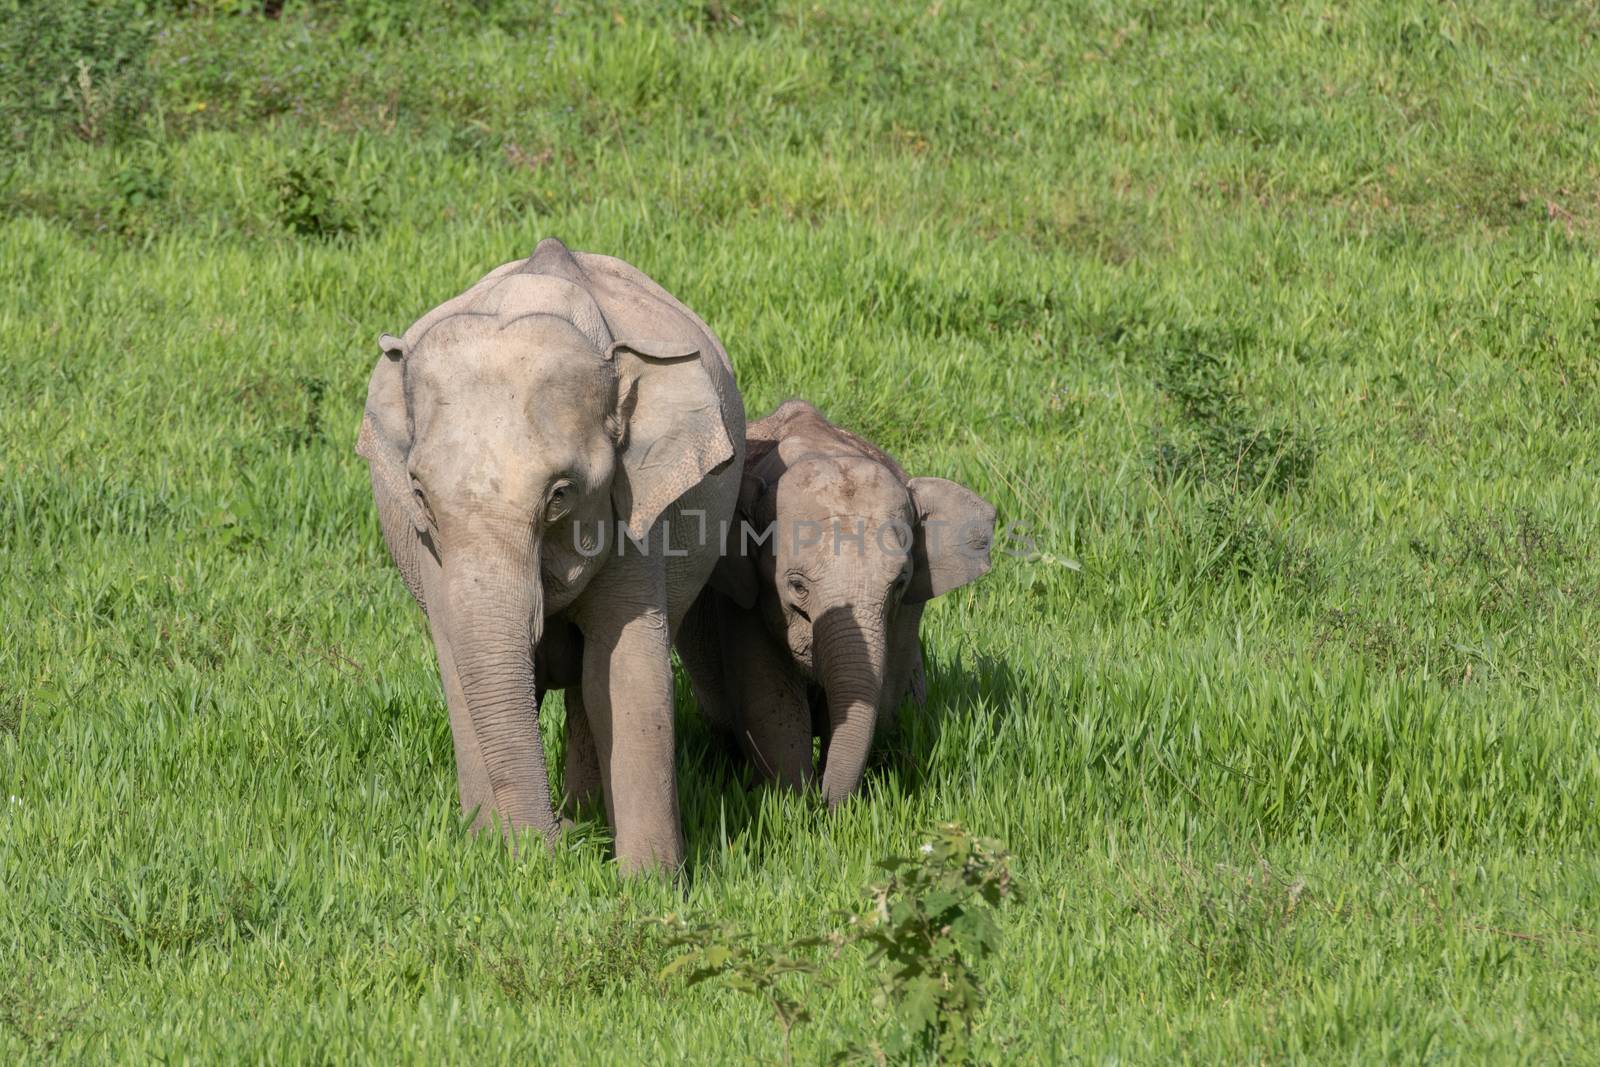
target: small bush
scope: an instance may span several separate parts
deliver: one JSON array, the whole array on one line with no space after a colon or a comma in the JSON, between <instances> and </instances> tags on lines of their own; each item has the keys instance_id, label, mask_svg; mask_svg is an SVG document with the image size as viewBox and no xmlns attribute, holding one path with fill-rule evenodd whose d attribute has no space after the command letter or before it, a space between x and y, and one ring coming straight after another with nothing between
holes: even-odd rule
<instances>
[{"instance_id":1,"label":"small bush","mask_svg":"<svg viewBox=\"0 0 1600 1067\"><path fill-rule=\"evenodd\" d=\"M912 856L891 858L881 863L890 877L869 889L870 907L850 917L851 939L869 947L868 962L887 963L889 968L880 972L879 1004L891 1008L895 1021L882 1050L894 1056L934 1055L940 1062L968 1063L976 1049L975 1030L984 1000L979 968L995 953L1001 938L994 910L1017 892L1011 876L1009 855L997 841L968 835L958 824L946 824Z\"/></svg>"},{"instance_id":2,"label":"small bush","mask_svg":"<svg viewBox=\"0 0 1600 1067\"><path fill-rule=\"evenodd\" d=\"M1176 405L1186 428L1177 435L1158 430L1152 463L1158 480L1166 484L1182 478L1219 483L1245 493L1259 489L1275 497L1308 482L1318 453L1315 435L1287 426L1261 423L1252 417L1244 402L1228 380L1220 360L1210 349L1190 338L1169 349L1160 373L1159 386Z\"/></svg>"},{"instance_id":3,"label":"small bush","mask_svg":"<svg viewBox=\"0 0 1600 1067\"><path fill-rule=\"evenodd\" d=\"M490 0L325 0L314 0L304 5L318 12L336 16L335 30L347 39L360 44L380 43L398 37L412 36L430 29L438 29L457 22L468 22L478 25L498 25L505 19L515 24L518 15L526 13L522 5L495 4Z\"/></svg>"},{"instance_id":4,"label":"small bush","mask_svg":"<svg viewBox=\"0 0 1600 1067\"><path fill-rule=\"evenodd\" d=\"M42 129L68 132L89 141L116 139L135 129L153 94L146 63L154 35L153 23L138 0L57 0L47 3L24 0L0 0L0 117L11 139L21 144Z\"/></svg>"},{"instance_id":5,"label":"small bush","mask_svg":"<svg viewBox=\"0 0 1600 1067\"><path fill-rule=\"evenodd\" d=\"M375 182L346 180L342 184L324 148L314 148L293 157L280 168L272 183L276 198L276 217L280 224L297 235L328 239L354 235L365 229L371 220L377 189Z\"/></svg>"},{"instance_id":6,"label":"small bush","mask_svg":"<svg viewBox=\"0 0 1600 1067\"><path fill-rule=\"evenodd\" d=\"M1237 496L1219 496L1206 501L1196 542L1203 574L1209 578L1223 578L1231 575L1246 580L1278 581L1308 596L1321 590L1324 578L1312 551L1287 533L1273 527L1247 510L1245 504Z\"/></svg>"},{"instance_id":7,"label":"small bush","mask_svg":"<svg viewBox=\"0 0 1600 1067\"><path fill-rule=\"evenodd\" d=\"M794 974L816 975L818 966L795 952L815 943L820 939L802 939L785 946L769 946L752 934L725 923L693 922L670 916L660 921L670 930L667 946L686 949L660 972L663 979L681 972L688 987L717 978L730 988L762 1001L771 1011L783 1034L784 1064L791 1063L791 1038L795 1027L810 1021L812 1017L805 1005L804 993L794 994L783 980Z\"/></svg>"},{"instance_id":8,"label":"small bush","mask_svg":"<svg viewBox=\"0 0 1600 1067\"><path fill-rule=\"evenodd\" d=\"M110 224L122 236L135 236L150 232L158 223L160 212L168 194L169 182L165 165L155 153L147 153L123 163L112 176L110 192Z\"/></svg>"},{"instance_id":9,"label":"small bush","mask_svg":"<svg viewBox=\"0 0 1600 1067\"><path fill-rule=\"evenodd\" d=\"M828 988L832 981L808 953L822 946L832 946L835 956L847 945L865 947L869 964L879 964L877 1006L891 1014L883 1039L853 1044L838 1054L837 1060L862 1059L877 1063L932 1058L935 1062L968 1063L978 1051L977 1026L984 1005L980 971L997 949L1001 937L994 910L1017 895L1008 854L998 841L969 835L958 823L943 824L913 855L880 861L889 877L867 889L865 907L837 915L839 926L817 937L801 937L774 946L735 926L668 916L656 921L669 930L668 946L686 949L662 971L662 978L683 973L687 986L715 980L767 1004L783 1033L784 1063L790 1062L793 1028L810 1021L806 991L794 991L794 976L804 976L814 986Z\"/></svg>"}]
</instances>

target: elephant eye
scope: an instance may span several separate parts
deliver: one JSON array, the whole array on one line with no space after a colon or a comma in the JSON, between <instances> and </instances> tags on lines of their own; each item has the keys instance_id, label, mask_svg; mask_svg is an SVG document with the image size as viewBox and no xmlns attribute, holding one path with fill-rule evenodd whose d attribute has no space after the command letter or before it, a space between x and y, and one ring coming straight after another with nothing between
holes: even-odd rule
<instances>
[{"instance_id":1,"label":"elephant eye","mask_svg":"<svg viewBox=\"0 0 1600 1067\"><path fill-rule=\"evenodd\" d=\"M560 517L566 511L570 494L570 483L562 482L555 485L551 491L546 508L547 519L552 520Z\"/></svg>"},{"instance_id":2,"label":"elephant eye","mask_svg":"<svg viewBox=\"0 0 1600 1067\"><path fill-rule=\"evenodd\" d=\"M804 578L796 574L789 574L784 581L790 593L788 609L799 619L807 625L811 625L811 616L803 605L809 588Z\"/></svg>"},{"instance_id":3,"label":"elephant eye","mask_svg":"<svg viewBox=\"0 0 1600 1067\"><path fill-rule=\"evenodd\" d=\"M413 482L412 487L413 496L422 517L429 526L435 525L433 515L425 493L420 484Z\"/></svg>"}]
</instances>

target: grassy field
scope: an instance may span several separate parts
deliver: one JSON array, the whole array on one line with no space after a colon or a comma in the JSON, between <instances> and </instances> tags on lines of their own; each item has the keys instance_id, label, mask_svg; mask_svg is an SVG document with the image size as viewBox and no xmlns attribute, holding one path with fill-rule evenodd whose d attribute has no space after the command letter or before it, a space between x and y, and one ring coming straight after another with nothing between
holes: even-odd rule
<instances>
[{"instance_id":1,"label":"grassy field","mask_svg":"<svg viewBox=\"0 0 1600 1067\"><path fill-rule=\"evenodd\" d=\"M777 1061L781 1037L755 1000L657 978L669 955L640 923L668 911L738 923L773 939L809 934L942 819L1006 841L1026 897L1006 910L981 1024L990 1057L1007 1062L1595 1062L1600 1041L1600 15L1594 4L813 2L294 5L275 18L150 3L0 3L0 798L0 1060L567 1063ZM1031 530L1039 551L932 605L924 628L930 699L877 754L864 796L834 815L743 784L713 748L680 684L680 776L689 855L687 889L617 878L603 826L583 823L553 854L522 854L459 832L450 737L427 631L384 552L354 440L376 341L548 234L634 262L693 306L725 339L751 415L802 395L922 473L963 480ZM845 956L830 991L788 980L817 1016L795 1034L795 1061L815 1064L884 1032L868 966ZM545 736L560 767L560 701L550 701Z\"/></svg>"}]
</instances>

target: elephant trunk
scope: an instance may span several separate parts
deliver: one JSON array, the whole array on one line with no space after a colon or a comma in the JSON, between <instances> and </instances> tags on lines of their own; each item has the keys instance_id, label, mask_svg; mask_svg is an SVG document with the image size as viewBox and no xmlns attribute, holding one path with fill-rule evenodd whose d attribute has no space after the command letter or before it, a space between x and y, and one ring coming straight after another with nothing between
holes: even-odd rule
<instances>
[{"instance_id":1,"label":"elephant trunk","mask_svg":"<svg viewBox=\"0 0 1600 1067\"><path fill-rule=\"evenodd\" d=\"M822 785L826 802L833 808L856 791L862 778L873 737L884 678L886 641L884 623L875 611L834 607L817 618L813 628L817 678L825 692L831 735L825 756Z\"/></svg>"},{"instance_id":2,"label":"elephant trunk","mask_svg":"<svg viewBox=\"0 0 1600 1067\"><path fill-rule=\"evenodd\" d=\"M469 721L477 742L501 827L507 834L530 827L551 838L559 828L552 806L538 715L534 655L543 627L543 600L536 545L507 553L503 544L494 550L451 560L445 568L445 590L452 650Z\"/></svg>"}]
</instances>

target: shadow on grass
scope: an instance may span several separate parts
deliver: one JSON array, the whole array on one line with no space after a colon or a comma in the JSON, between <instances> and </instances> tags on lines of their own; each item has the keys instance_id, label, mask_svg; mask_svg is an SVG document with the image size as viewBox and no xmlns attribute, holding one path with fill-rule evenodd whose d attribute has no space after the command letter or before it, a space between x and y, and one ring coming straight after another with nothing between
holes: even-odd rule
<instances>
[{"instance_id":1,"label":"shadow on grass","mask_svg":"<svg viewBox=\"0 0 1600 1067\"><path fill-rule=\"evenodd\" d=\"M991 707L995 712L981 728L992 740L1021 698L1021 684L1007 660L981 651L967 664L952 650L945 659L928 654L925 649L926 699L922 706L909 699L901 703L894 726L878 735L868 767L868 780L892 777L902 794L914 794L938 774L933 761L943 731L950 727L965 728L962 724L978 710Z\"/></svg>"},{"instance_id":2,"label":"shadow on grass","mask_svg":"<svg viewBox=\"0 0 1600 1067\"><path fill-rule=\"evenodd\" d=\"M789 824L798 816L807 827L830 817L817 790L799 798L785 795L777 785L760 781L733 737L710 726L702 715L682 668L675 667L676 768L689 874L720 864L723 852L736 845L758 862L769 843L764 824L775 819ZM860 790L870 796L886 786L892 794L913 795L936 777L934 758L943 730L990 708L995 711L980 728L992 738L1020 699L1020 682L1008 662L982 651L966 662L952 650L945 658L924 651L925 699L921 704L908 696L876 733ZM559 806L563 802L565 738L564 711L545 722L549 772ZM611 832L602 805L590 804L566 813L576 823L569 829L586 839L597 834L609 841ZM543 695L547 703L563 690L553 688ZM818 767L821 763L820 741L815 741Z\"/></svg>"},{"instance_id":3,"label":"shadow on grass","mask_svg":"<svg viewBox=\"0 0 1600 1067\"><path fill-rule=\"evenodd\" d=\"M719 864L719 854L738 843L757 863L769 844L763 824L776 819L790 826L797 816L805 826L818 825L830 816L817 790L800 799L786 796L777 785L760 782L734 741L706 724L686 686L680 689L677 752L680 799L691 871ZM892 723L877 730L860 790L871 803L880 791L907 796L919 792L941 774L934 761L943 731L979 729L992 738L1021 699L1021 682L1006 660L983 652L966 662L952 652L945 658L925 655L926 699L921 705L909 697L899 705Z\"/></svg>"}]
</instances>

